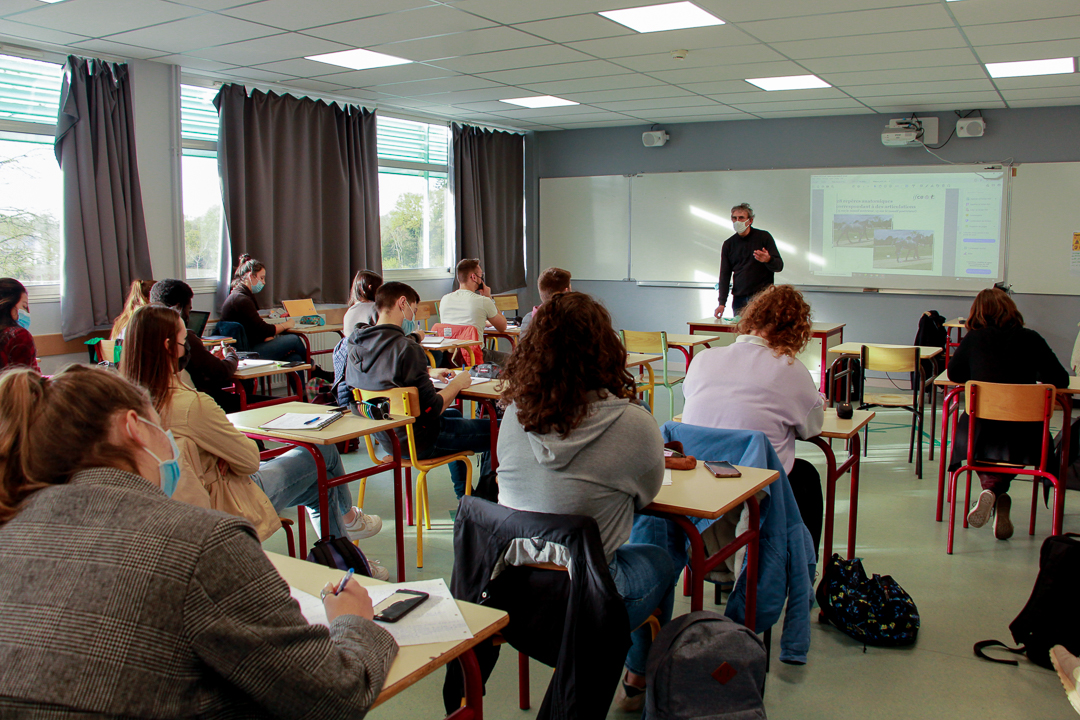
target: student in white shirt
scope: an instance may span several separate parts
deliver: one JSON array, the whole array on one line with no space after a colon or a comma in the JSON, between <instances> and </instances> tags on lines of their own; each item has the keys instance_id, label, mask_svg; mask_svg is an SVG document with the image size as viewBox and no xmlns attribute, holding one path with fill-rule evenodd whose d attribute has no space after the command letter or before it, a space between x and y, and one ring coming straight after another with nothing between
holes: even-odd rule
<instances>
[{"instance_id":1,"label":"student in white shirt","mask_svg":"<svg viewBox=\"0 0 1080 720\"><path fill-rule=\"evenodd\" d=\"M685 400L683 422L706 427L763 431L768 437L784 467L804 521L818 548L823 516L823 504L820 478L816 469L807 461L795 458L795 439L812 437L820 433L824 418L824 400L807 368L795 358L807 345L811 337L810 307L796 289L788 284L765 288L743 311L738 329L741 334L731 346L706 350L696 356L687 373L683 388Z\"/></svg>"},{"instance_id":2,"label":"student in white shirt","mask_svg":"<svg viewBox=\"0 0 1080 720\"><path fill-rule=\"evenodd\" d=\"M350 306L345 313L343 321L346 337L350 334L358 323L373 325L377 322L378 315L375 306L374 298L377 291L383 283L383 278L376 273L369 270L361 270L355 274L350 295Z\"/></svg>"},{"instance_id":3,"label":"student in white shirt","mask_svg":"<svg viewBox=\"0 0 1080 720\"><path fill-rule=\"evenodd\" d=\"M444 296L439 304L439 318L442 323L458 325L470 325L477 328L480 338L483 338L485 326L489 322L497 331L505 331L507 326L506 319L497 309L491 297L491 290L484 282L483 272L479 259L461 259L456 268L459 289ZM483 348L483 359L485 363L493 363L503 366L508 357L509 353Z\"/></svg>"}]
</instances>

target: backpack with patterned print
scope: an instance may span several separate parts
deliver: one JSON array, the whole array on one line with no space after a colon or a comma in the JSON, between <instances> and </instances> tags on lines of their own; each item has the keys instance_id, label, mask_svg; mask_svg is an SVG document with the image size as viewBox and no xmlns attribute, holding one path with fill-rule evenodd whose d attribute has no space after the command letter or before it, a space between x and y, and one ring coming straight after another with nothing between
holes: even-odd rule
<instances>
[{"instance_id":1,"label":"backpack with patterned print","mask_svg":"<svg viewBox=\"0 0 1080 720\"><path fill-rule=\"evenodd\" d=\"M831 623L845 633L866 645L883 646L899 646L914 644L920 625L920 617L913 599L891 576L874 575L868 579L860 559L845 560L835 553L828 564L816 592L823 622Z\"/></svg>"}]
</instances>

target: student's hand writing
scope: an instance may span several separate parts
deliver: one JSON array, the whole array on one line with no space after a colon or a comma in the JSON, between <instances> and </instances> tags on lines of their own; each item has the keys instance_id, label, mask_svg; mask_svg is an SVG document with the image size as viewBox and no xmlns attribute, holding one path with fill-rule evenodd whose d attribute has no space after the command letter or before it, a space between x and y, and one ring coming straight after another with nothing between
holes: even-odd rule
<instances>
[{"instance_id":1,"label":"student's hand writing","mask_svg":"<svg viewBox=\"0 0 1080 720\"><path fill-rule=\"evenodd\" d=\"M472 383L472 376L467 372L463 371L463 372L458 373L448 385L448 388L453 388L455 392L456 392L469 387Z\"/></svg>"},{"instance_id":2,"label":"student's hand writing","mask_svg":"<svg viewBox=\"0 0 1080 720\"><path fill-rule=\"evenodd\" d=\"M756 260L765 263L769 262L771 260L771 256L769 252L765 249L752 251Z\"/></svg>"},{"instance_id":3,"label":"student's hand writing","mask_svg":"<svg viewBox=\"0 0 1080 720\"><path fill-rule=\"evenodd\" d=\"M331 622L336 618L342 615L356 615L371 620L374 615L372 602L366 589L358 582L354 580L348 582L344 590L338 595L332 594L337 587L332 583L328 583L324 589L325 594L324 605L328 618Z\"/></svg>"},{"instance_id":4,"label":"student's hand writing","mask_svg":"<svg viewBox=\"0 0 1080 720\"><path fill-rule=\"evenodd\" d=\"M442 380L448 380L454 378L455 374L454 371L443 368L437 368L433 369L429 369L429 375L435 379Z\"/></svg>"}]
</instances>

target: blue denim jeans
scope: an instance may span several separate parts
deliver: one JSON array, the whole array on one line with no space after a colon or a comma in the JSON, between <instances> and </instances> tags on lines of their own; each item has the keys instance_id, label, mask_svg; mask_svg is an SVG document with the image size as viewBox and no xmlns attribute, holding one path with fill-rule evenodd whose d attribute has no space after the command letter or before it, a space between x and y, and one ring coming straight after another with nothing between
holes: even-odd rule
<instances>
[{"instance_id":1,"label":"blue denim jeans","mask_svg":"<svg viewBox=\"0 0 1080 720\"><path fill-rule=\"evenodd\" d=\"M666 548L645 544L626 544L617 549L614 561L608 566L618 591L622 597L629 617L632 645L626 657L626 666L631 672L644 676L646 671L646 663L651 643L651 635L648 627L638 627L659 607L661 611L660 622L665 625L672 617L675 584L682 566L674 566Z\"/></svg>"},{"instance_id":2,"label":"blue denim jeans","mask_svg":"<svg viewBox=\"0 0 1080 720\"><path fill-rule=\"evenodd\" d=\"M473 477L474 483L481 476L490 472L490 454L491 442L490 421L486 419L464 419L460 411L450 407L443 414L441 418L440 432L431 448L419 451L420 459L426 459L448 455L465 450L480 452L481 462L479 475ZM450 473L456 496L459 500L465 494L466 470L463 460L450 464Z\"/></svg>"},{"instance_id":3,"label":"blue denim jeans","mask_svg":"<svg viewBox=\"0 0 1080 720\"><path fill-rule=\"evenodd\" d=\"M295 448L280 456L261 462L259 471L250 477L264 491L279 514L288 508L304 504L308 509L317 535L321 535L321 526L316 462L305 448ZM329 520L330 533L336 537L348 537L342 517L352 509L351 493L347 485L339 485L330 489L328 498L330 515ZM344 471L340 457L334 445L316 449L322 453L328 478L340 477Z\"/></svg>"},{"instance_id":4,"label":"blue denim jeans","mask_svg":"<svg viewBox=\"0 0 1080 720\"><path fill-rule=\"evenodd\" d=\"M307 361L306 347L302 338L298 335L290 333L283 333L266 342L253 342L249 337L249 347L250 351L258 353L260 358L288 362Z\"/></svg>"}]
</instances>

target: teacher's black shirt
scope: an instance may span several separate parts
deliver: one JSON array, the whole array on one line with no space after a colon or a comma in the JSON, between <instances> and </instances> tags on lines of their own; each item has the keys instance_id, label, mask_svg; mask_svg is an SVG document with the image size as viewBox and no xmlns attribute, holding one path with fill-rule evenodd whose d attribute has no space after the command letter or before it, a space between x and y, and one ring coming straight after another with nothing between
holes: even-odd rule
<instances>
[{"instance_id":1,"label":"teacher's black shirt","mask_svg":"<svg viewBox=\"0 0 1080 720\"><path fill-rule=\"evenodd\" d=\"M722 246L719 285L719 305L726 306L730 284L732 294L738 296L749 296L757 293L774 283L774 273L781 272L784 265L771 234L751 226L749 233L745 236L734 234L725 241ZM762 263L754 258L752 251L766 249L772 257L768 263Z\"/></svg>"}]
</instances>

